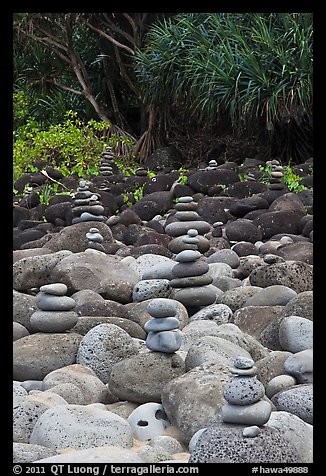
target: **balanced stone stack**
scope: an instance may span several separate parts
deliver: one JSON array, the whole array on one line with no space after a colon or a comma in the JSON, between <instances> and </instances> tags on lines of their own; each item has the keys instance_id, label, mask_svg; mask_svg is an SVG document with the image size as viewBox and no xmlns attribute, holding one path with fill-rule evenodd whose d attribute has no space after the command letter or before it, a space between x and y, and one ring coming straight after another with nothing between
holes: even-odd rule
<instances>
[{"instance_id":1,"label":"balanced stone stack","mask_svg":"<svg viewBox=\"0 0 326 476\"><path fill-rule=\"evenodd\" d=\"M271 404L267 401L262 399L265 394L265 386L258 380L256 375L257 371L253 360L245 357L240 356L234 359L234 367L230 367L230 372L234 375L227 384L224 389L224 398L228 403L222 407L222 422L250 426L249 428L244 429L243 436L256 436L260 426L264 425L269 420L272 409Z\"/></svg>"},{"instance_id":2,"label":"balanced stone stack","mask_svg":"<svg viewBox=\"0 0 326 476\"><path fill-rule=\"evenodd\" d=\"M207 170L215 170L218 166L218 164L215 159L213 159L209 161L208 166L204 169Z\"/></svg>"},{"instance_id":3,"label":"balanced stone stack","mask_svg":"<svg viewBox=\"0 0 326 476\"><path fill-rule=\"evenodd\" d=\"M284 184L282 183L283 171L283 167L281 166L279 161L275 159L266 162L266 164L271 170L271 176L270 180L269 189L274 190L281 190L284 188Z\"/></svg>"},{"instance_id":4,"label":"balanced stone stack","mask_svg":"<svg viewBox=\"0 0 326 476\"><path fill-rule=\"evenodd\" d=\"M150 320L145 323L144 328L147 333L146 345L148 349L155 352L172 353L178 350L181 345L181 338L180 333L178 330L180 322L176 316L177 312L177 307L174 300L165 298L158 298L152 300L147 307L147 311L153 319Z\"/></svg>"},{"instance_id":5,"label":"balanced stone stack","mask_svg":"<svg viewBox=\"0 0 326 476\"><path fill-rule=\"evenodd\" d=\"M100 201L100 195L96 193L91 192L89 188L90 183L80 179L79 186L74 196L74 201L72 211L73 215L72 224L89 221L103 221L107 218L101 214L105 211Z\"/></svg>"},{"instance_id":6,"label":"balanced stone stack","mask_svg":"<svg viewBox=\"0 0 326 476\"><path fill-rule=\"evenodd\" d=\"M189 310L199 307L209 305L214 303L216 299L216 294L214 286L210 286L213 280L209 273L209 265L201 259L203 255L197 250L186 248L178 253L175 258L178 263L172 269L172 275L173 279L170 282L170 286L176 290L172 298L180 302ZM190 244L197 246L199 242L198 237L198 231L194 229L189 229L187 235L181 239L186 246Z\"/></svg>"},{"instance_id":7,"label":"balanced stone stack","mask_svg":"<svg viewBox=\"0 0 326 476\"><path fill-rule=\"evenodd\" d=\"M103 154L101 160L99 168L100 174L103 176L109 176L113 175L113 170L112 165L114 156L112 150L111 146L106 146L106 149Z\"/></svg>"},{"instance_id":8,"label":"balanced stone stack","mask_svg":"<svg viewBox=\"0 0 326 476\"><path fill-rule=\"evenodd\" d=\"M209 232L211 228L210 224L205 221L201 220L199 215L196 211L198 205L191 196L179 197L179 202L175 205L176 213L174 215L177 221L170 223L165 227L165 233L174 238L168 244L169 249L172 253L176 254L183 250L188 249L197 250L204 254L209 248L210 244L208 239L203 236L204 234ZM198 233L196 244L183 242L183 238L187 233L189 229L195 229Z\"/></svg>"},{"instance_id":9,"label":"balanced stone stack","mask_svg":"<svg viewBox=\"0 0 326 476\"><path fill-rule=\"evenodd\" d=\"M78 314L72 310L77 306L74 299L65 295L67 291L67 286L62 283L55 283L41 286L40 291L35 298L35 303L39 310L35 311L30 318L30 324L33 332L56 333L64 332L74 327L78 319Z\"/></svg>"},{"instance_id":10,"label":"balanced stone stack","mask_svg":"<svg viewBox=\"0 0 326 476\"><path fill-rule=\"evenodd\" d=\"M217 221L219 222L214 222L212 226L213 226L212 237L222 237L222 232L223 222Z\"/></svg>"},{"instance_id":11,"label":"balanced stone stack","mask_svg":"<svg viewBox=\"0 0 326 476\"><path fill-rule=\"evenodd\" d=\"M247 175L247 180L250 181L256 181L256 179L253 173L251 172L250 171Z\"/></svg>"},{"instance_id":12,"label":"balanced stone stack","mask_svg":"<svg viewBox=\"0 0 326 476\"><path fill-rule=\"evenodd\" d=\"M86 233L86 237L88 241L88 246L86 247L100 251L105 252L105 249L102 243L104 239L97 228L90 228L88 233Z\"/></svg>"}]
</instances>

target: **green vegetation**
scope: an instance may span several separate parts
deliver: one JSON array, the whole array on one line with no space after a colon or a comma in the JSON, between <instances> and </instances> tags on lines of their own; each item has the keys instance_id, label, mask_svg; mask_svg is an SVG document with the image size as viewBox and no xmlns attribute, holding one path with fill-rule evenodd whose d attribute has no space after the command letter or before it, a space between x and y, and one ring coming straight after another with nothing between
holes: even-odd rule
<instances>
[{"instance_id":1,"label":"green vegetation","mask_svg":"<svg viewBox=\"0 0 326 476\"><path fill-rule=\"evenodd\" d=\"M14 84L14 179L33 168L33 161L42 159L55 165L63 174L76 173L80 176L97 173L97 165L105 142L113 145L122 169L132 174L136 162L146 163L147 156L158 147L174 143L187 159L186 166L198 165L197 161L226 137L225 159L229 160L232 142L241 147L245 142L261 146L266 159L278 157L285 163L289 161L300 163L312 156L313 56L313 13L280 13L15 13L13 46Z\"/></svg>"},{"instance_id":2,"label":"green vegetation","mask_svg":"<svg viewBox=\"0 0 326 476\"><path fill-rule=\"evenodd\" d=\"M105 143L102 137L103 133L108 126L108 123L96 121L92 119L85 124L77 117L77 113L73 111L67 111L65 117L65 121L56 125L51 126L46 130L41 130L40 126L37 122L28 119L25 124L18 127L15 132L14 139L13 160L14 158L14 182L21 175L26 172L33 172L35 169L32 164L38 160L43 160L53 165L65 176L75 173L80 177L98 173L98 169L102 152L104 151Z\"/></svg>"},{"instance_id":3,"label":"green vegetation","mask_svg":"<svg viewBox=\"0 0 326 476\"><path fill-rule=\"evenodd\" d=\"M137 52L138 75L144 97L148 105L157 109L163 121L172 113L172 106L182 109L185 115L190 114L203 124L210 120L218 121L222 118L229 120L235 132L264 125L271 136L280 138L284 129L291 129L292 142L283 141L281 155L288 155L290 151L294 159L305 155L310 150L312 101L312 13L183 13L153 26L149 32L147 48Z\"/></svg>"},{"instance_id":4,"label":"green vegetation","mask_svg":"<svg viewBox=\"0 0 326 476\"><path fill-rule=\"evenodd\" d=\"M281 182L285 184L288 188L290 192L297 192L308 189L301 183L303 178L298 175L294 172L292 167L290 163L283 167L283 176ZM262 175L258 181L269 185L272 172L271 168L268 166L264 166L266 167L260 165L259 168L262 173ZM311 176L313 172L312 166L310 169Z\"/></svg>"}]
</instances>

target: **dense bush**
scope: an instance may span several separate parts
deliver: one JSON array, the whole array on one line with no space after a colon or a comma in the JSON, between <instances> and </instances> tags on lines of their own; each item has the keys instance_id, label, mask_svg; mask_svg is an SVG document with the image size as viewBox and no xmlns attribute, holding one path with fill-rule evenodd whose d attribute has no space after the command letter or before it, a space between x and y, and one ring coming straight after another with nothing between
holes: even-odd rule
<instances>
[{"instance_id":1,"label":"dense bush","mask_svg":"<svg viewBox=\"0 0 326 476\"><path fill-rule=\"evenodd\" d=\"M64 122L50 126L43 131L39 123L26 116L27 109L27 102L20 92L16 97L14 115L16 122L21 121L14 133L14 146L13 150L14 168L14 181L25 172L34 172L33 161L42 160L55 166L66 176L76 172L80 176L97 173L101 155L105 147L105 142L102 137L109 123L91 120L84 124L77 116L77 112L67 110Z\"/></svg>"},{"instance_id":2,"label":"dense bush","mask_svg":"<svg viewBox=\"0 0 326 476\"><path fill-rule=\"evenodd\" d=\"M278 152L288 157L302 154L308 158L311 152L312 108L312 47L313 33L312 14L308 13L181 13L152 27L147 37L148 43L147 48L138 51L136 58L138 65L138 77L146 103L154 106L167 117L175 106L184 111L184 116L190 114L203 124L210 120L218 121L223 115L229 118L235 132L244 131L249 127L264 126L277 141L283 140L283 151Z\"/></svg>"}]
</instances>

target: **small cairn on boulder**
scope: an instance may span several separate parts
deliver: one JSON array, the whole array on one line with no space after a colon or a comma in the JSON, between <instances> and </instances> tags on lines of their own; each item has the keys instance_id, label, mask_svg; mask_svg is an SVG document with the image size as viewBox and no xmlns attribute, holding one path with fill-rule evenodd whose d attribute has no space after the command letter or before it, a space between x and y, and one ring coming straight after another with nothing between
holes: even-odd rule
<instances>
[{"instance_id":1,"label":"small cairn on boulder","mask_svg":"<svg viewBox=\"0 0 326 476\"><path fill-rule=\"evenodd\" d=\"M30 324L33 332L54 333L59 333L64 332L74 327L78 319L78 314L73 310L76 306L74 299L65 295L67 291L67 286L62 283L55 283L41 286L39 292L35 298L35 303L39 310L35 311L30 318Z\"/></svg>"},{"instance_id":2,"label":"small cairn on boulder","mask_svg":"<svg viewBox=\"0 0 326 476\"><path fill-rule=\"evenodd\" d=\"M278 160L274 159L266 162L266 164L271 170L271 175L269 187L270 190L281 190L284 188L284 184L282 183L283 171L283 167Z\"/></svg>"},{"instance_id":3,"label":"small cairn on boulder","mask_svg":"<svg viewBox=\"0 0 326 476\"><path fill-rule=\"evenodd\" d=\"M265 394L265 386L256 378L257 369L254 365L254 360L245 357L239 356L234 359L234 367L229 368L233 376L224 388L224 397L227 402L222 408L221 419L225 423L244 425L243 434L244 437L253 437L258 435L261 426L269 420L272 409L271 404L263 398Z\"/></svg>"},{"instance_id":4,"label":"small cairn on boulder","mask_svg":"<svg viewBox=\"0 0 326 476\"><path fill-rule=\"evenodd\" d=\"M147 307L147 311L153 318L145 323L144 328L147 333L146 345L149 350L156 352L173 353L179 349L181 345L181 338L180 333L178 330L180 322L176 316L177 312L177 307L174 300L166 298L158 298L152 300Z\"/></svg>"},{"instance_id":5,"label":"small cairn on boulder","mask_svg":"<svg viewBox=\"0 0 326 476\"><path fill-rule=\"evenodd\" d=\"M90 183L84 180L80 180L79 185L77 191L74 195L74 201L72 211L73 215L72 224L89 221L104 221L106 218L101 214L105 211L100 201L100 194L91 192L89 187Z\"/></svg>"},{"instance_id":6,"label":"small cairn on boulder","mask_svg":"<svg viewBox=\"0 0 326 476\"><path fill-rule=\"evenodd\" d=\"M207 170L215 170L218 166L217 160L213 159L208 162L208 166L204 169Z\"/></svg>"},{"instance_id":7,"label":"small cairn on boulder","mask_svg":"<svg viewBox=\"0 0 326 476\"><path fill-rule=\"evenodd\" d=\"M87 248L94 249L100 251L105 252L104 245L103 247L102 243L104 239L97 228L90 228L88 232L86 233L86 237L88 241L88 245Z\"/></svg>"},{"instance_id":8,"label":"small cairn on boulder","mask_svg":"<svg viewBox=\"0 0 326 476\"><path fill-rule=\"evenodd\" d=\"M99 168L100 174L103 176L109 176L113 175L113 170L112 165L114 156L112 151L112 147L108 145L107 145L105 150L102 155Z\"/></svg>"}]
</instances>

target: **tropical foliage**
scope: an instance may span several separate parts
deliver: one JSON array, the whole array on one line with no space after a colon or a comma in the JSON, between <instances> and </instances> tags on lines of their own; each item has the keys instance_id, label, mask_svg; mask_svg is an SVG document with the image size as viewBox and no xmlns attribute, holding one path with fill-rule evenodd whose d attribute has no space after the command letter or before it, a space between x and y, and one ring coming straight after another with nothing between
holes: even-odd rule
<instances>
[{"instance_id":1,"label":"tropical foliage","mask_svg":"<svg viewBox=\"0 0 326 476\"><path fill-rule=\"evenodd\" d=\"M283 143L283 154L308 154L311 137L312 87L312 13L183 13L153 26L148 35L146 48L137 52L138 76L145 101L157 110L161 120L166 118L176 106L186 114L190 114L203 124L207 121L228 117L235 131L243 132L252 127L263 124L272 135L279 137L278 131L295 124L302 133L295 136L295 147L289 148L289 144Z\"/></svg>"}]
</instances>

